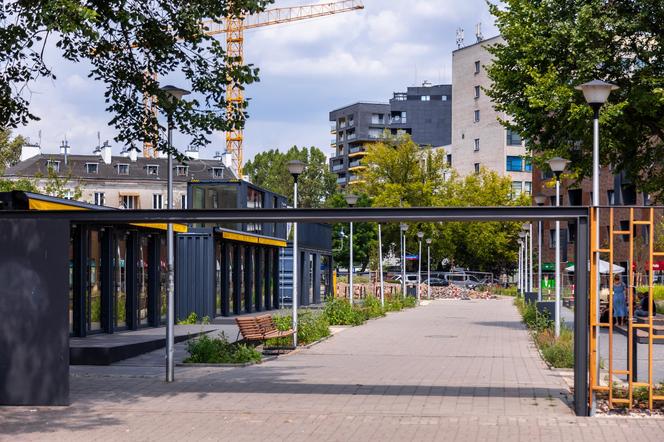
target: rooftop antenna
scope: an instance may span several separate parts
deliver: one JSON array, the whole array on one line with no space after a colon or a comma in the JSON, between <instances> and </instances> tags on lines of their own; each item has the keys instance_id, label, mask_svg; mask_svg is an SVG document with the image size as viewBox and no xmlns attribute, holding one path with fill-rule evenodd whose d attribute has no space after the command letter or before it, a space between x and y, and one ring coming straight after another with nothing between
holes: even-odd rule
<instances>
[{"instance_id":1,"label":"rooftop antenna","mask_svg":"<svg viewBox=\"0 0 664 442\"><path fill-rule=\"evenodd\" d=\"M482 24L481 22L477 24L476 23L475 33L475 37L476 35L477 42L481 42L483 39L482 31L481 30Z\"/></svg>"},{"instance_id":2,"label":"rooftop antenna","mask_svg":"<svg viewBox=\"0 0 664 442\"><path fill-rule=\"evenodd\" d=\"M38 132L38 146L41 147L42 137L42 133L41 128Z\"/></svg>"},{"instance_id":3,"label":"rooftop antenna","mask_svg":"<svg viewBox=\"0 0 664 442\"><path fill-rule=\"evenodd\" d=\"M464 29L460 27L456 29L456 40L457 48L459 49L463 47L464 45Z\"/></svg>"},{"instance_id":4,"label":"rooftop antenna","mask_svg":"<svg viewBox=\"0 0 664 442\"><path fill-rule=\"evenodd\" d=\"M69 148L70 148L65 134L64 140L62 142L61 149L61 153L65 154L64 155L64 164L67 165L68 163L68 154Z\"/></svg>"}]
</instances>

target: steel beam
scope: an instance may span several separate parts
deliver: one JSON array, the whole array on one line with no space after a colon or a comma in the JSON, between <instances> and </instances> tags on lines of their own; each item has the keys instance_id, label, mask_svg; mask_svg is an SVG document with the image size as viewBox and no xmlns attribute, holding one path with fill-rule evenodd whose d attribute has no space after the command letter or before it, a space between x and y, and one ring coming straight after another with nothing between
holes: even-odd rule
<instances>
[{"instance_id":1,"label":"steel beam","mask_svg":"<svg viewBox=\"0 0 664 442\"><path fill-rule=\"evenodd\" d=\"M588 270L589 250L589 232L588 217L578 218L578 227L576 247L575 272L574 342L574 408L577 416L589 416L588 397L589 392L588 375L588 353L589 347L588 343L589 333L588 302L589 276Z\"/></svg>"}]
</instances>

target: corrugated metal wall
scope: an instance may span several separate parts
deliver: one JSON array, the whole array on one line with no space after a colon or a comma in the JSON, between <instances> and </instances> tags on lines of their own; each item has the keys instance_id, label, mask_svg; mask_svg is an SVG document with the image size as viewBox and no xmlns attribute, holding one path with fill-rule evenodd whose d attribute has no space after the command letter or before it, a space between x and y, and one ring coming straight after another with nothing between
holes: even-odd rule
<instances>
[{"instance_id":1,"label":"corrugated metal wall","mask_svg":"<svg viewBox=\"0 0 664 442\"><path fill-rule=\"evenodd\" d=\"M190 313L195 312L200 319L206 316L212 319L215 315L214 240L211 230L209 233L196 233L178 234L176 241L175 308L176 320L181 320L187 317Z\"/></svg>"}]
</instances>

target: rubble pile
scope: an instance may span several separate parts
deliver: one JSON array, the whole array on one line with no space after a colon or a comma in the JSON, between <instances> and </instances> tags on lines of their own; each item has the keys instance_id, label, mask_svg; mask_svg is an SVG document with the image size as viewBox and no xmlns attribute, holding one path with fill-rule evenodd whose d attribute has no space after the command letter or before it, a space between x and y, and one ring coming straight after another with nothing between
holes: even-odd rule
<instances>
[{"instance_id":1,"label":"rubble pile","mask_svg":"<svg viewBox=\"0 0 664 442\"><path fill-rule=\"evenodd\" d=\"M453 285L444 287L436 286L431 286L431 299L496 299L498 297L487 291L482 291L469 289ZM427 287L424 283L422 286L422 298L427 299Z\"/></svg>"}]
</instances>

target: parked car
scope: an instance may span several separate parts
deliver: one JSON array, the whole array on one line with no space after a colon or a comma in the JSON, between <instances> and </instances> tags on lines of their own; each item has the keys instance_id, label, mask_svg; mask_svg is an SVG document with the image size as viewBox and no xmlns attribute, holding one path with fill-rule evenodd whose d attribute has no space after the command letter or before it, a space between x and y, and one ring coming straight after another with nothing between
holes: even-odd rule
<instances>
[{"instance_id":1,"label":"parked car","mask_svg":"<svg viewBox=\"0 0 664 442\"><path fill-rule=\"evenodd\" d=\"M423 281L423 283L432 286L449 286L449 282L447 280L440 278L435 278L433 277L428 280Z\"/></svg>"},{"instance_id":2,"label":"parked car","mask_svg":"<svg viewBox=\"0 0 664 442\"><path fill-rule=\"evenodd\" d=\"M409 284L417 284L417 274L406 274L406 283ZM393 279L396 281L400 283L401 281L402 275L398 275Z\"/></svg>"}]
</instances>

